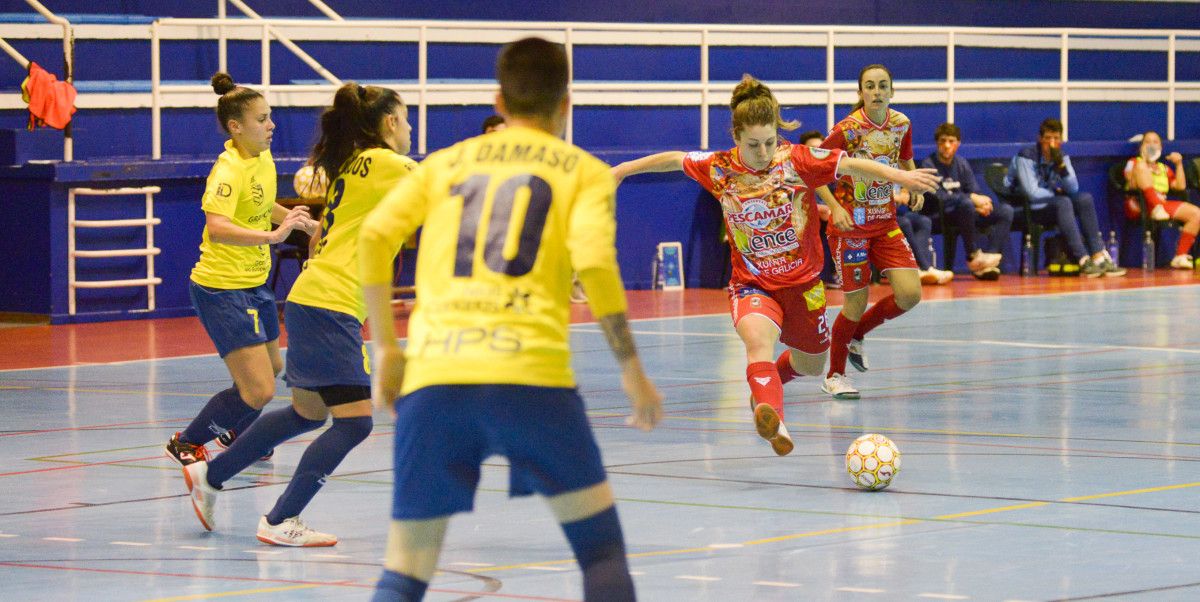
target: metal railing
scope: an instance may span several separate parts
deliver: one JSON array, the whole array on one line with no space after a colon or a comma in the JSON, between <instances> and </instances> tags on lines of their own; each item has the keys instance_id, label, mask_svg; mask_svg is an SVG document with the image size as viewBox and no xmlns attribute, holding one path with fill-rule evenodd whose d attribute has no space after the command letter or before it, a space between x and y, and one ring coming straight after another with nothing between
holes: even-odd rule
<instances>
[{"instance_id":1,"label":"metal railing","mask_svg":"<svg viewBox=\"0 0 1200 602\"><path fill-rule=\"evenodd\" d=\"M69 83L73 82L74 46L74 33L72 25L68 20L53 13L37 0L26 0L26 3L50 22L62 28L64 67L63 80ZM69 121L63 130L64 140L63 161L68 162L73 161L73 141L72 126ZM6 42L0 39L0 46L25 69L28 70L29 61Z\"/></svg>"},{"instance_id":2,"label":"metal railing","mask_svg":"<svg viewBox=\"0 0 1200 602\"><path fill-rule=\"evenodd\" d=\"M1167 139L1175 137L1175 104L1181 100L1200 101L1200 82L1179 82L1174 75L1178 52L1200 52L1200 30L1049 29L914 27L871 27L867 34L858 26L691 25L517 22L319 21L288 19L162 19L152 27L152 63L154 67L155 157L162 155L157 113L162 109L161 95L195 92L194 86L162 86L158 72L160 39L263 39L264 89L273 105L309 106L327 103L333 86L273 83L269 75L269 38L273 35L291 39L417 43L417 82L385 84L393 89L416 94L418 153L427 153L427 106L434 104L490 104L495 83L430 82L427 71L431 43L502 43L533 33L564 44L572 59L577 45L694 46L700 52L700 71L693 82L620 81L571 83L573 104L695 105L699 108L700 146L706 148L711 125L707 107L724 104L734 82L712 82L709 63L711 48L732 46L815 47L825 49L825 67L822 79L770 82L783 104L824 104L827 128L835 124L835 106L855 101L856 82L835 80L835 49L845 47L945 47L947 65L945 80L901 82L905 102L945 103L947 121L954 121L956 104L1004 101L1058 101L1064 125L1069 133L1069 102L1074 101L1160 100L1167 103ZM956 79L956 49L963 47L1017 48L1059 50L1059 80L1009 80L965 81ZM1115 49L1166 52L1169 72L1166 81L1072 81L1069 77L1070 51ZM567 139L573 136L572 120L568 120Z\"/></svg>"},{"instance_id":3,"label":"metal railing","mask_svg":"<svg viewBox=\"0 0 1200 602\"><path fill-rule=\"evenodd\" d=\"M261 42L262 89L273 106L326 106L339 80L362 78L358 73L321 74L326 83L286 83L271 80L271 40L283 42L326 41L353 43L397 43L417 46L416 79L381 84L401 92L416 112L416 151L428 153L428 106L491 105L497 87L491 80L429 81L429 57L445 44L501 44L528 35L538 35L564 44L574 64L577 48L601 46L692 47L700 57L695 79L680 81L575 81L571 84L572 106L696 106L700 148L707 147L711 125L708 107L724 105L736 81L714 81L709 61L713 49L766 47L816 50L824 54L824 67L786 81L768 80L783 105L825 106L825 128L836 123L836 107L856 101L856 81L836 79L837 49L875 47L945 49L945 77L928 80L901 80L897 103L944 103L947 121L954 121L957 108L965 104L1000 102L1057 102L1068 137L1072 102L1154 102L1166 104L1165 134L1169 140L1176 138L1176 104L1200 101L1200 81L1178 81L1176 65L1180 53L1200 54L1200 30L985 28L893 26L704 25L535 22L468 22L397 20L331 20L250 18L161 19L150 25L78 26L93 37L151 40L151 93L80 94L80 108L150 108L153 115L152 156L161 157L162 137L161 112L168 107L212 107L211 89L206 85L164 84L161 71L161 42L197 40L245 40ZM965 48L1041 50L1057 53L1060 63L1056 79L999 78L966 81L955 76L963 65L959 52ZM1153 52L1166 56L1167 74L1163 80L1071 80L1071 54L1083 51ZM24 37L50 37L45 30L30 30ZM568 119L567 139L574 137L574 119ZM318 72L325 67L306 60ZM1 94L0 107L11 108Z\"/></svg>"},{"instance_id":4,"label":"metal railing","mask_svg":"<svg viewBox=\"0 0 1200 602\"><path fill-rule=\"evenodd\" d=\"M153 196L162 191L157 185L148 187L107 189L73 188L68 189L68 315L76 315L77 289L94 289L132 287L147 287L147 311L154 311L156 307L155 287L163 282L155 273L155 258L162 250L154 245L154 226L161 224L161 219L154 216ZM125 196L144 195L144 217L127 219L83 220L77 219L77 196ZM77 258L110 258L114 257L144 257L146 262L146 274L144 278L109 280L77 280ZM145 246L137 248L94 250L77 250L77 228L100 229L121 229L140 226L145 228Z\"/></svg>"}]
</instances>

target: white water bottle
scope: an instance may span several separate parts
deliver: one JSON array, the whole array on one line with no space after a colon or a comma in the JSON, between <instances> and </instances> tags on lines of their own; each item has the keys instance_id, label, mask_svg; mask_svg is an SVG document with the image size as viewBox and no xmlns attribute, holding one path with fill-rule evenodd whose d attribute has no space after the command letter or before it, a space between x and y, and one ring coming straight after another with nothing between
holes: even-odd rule
<instances>
[{"instance_id":1,"label":"white water bottle","mask_svg":"<svg viewBox=\"0 0 1200 602\"><path fill-rule=\"evenodd\" d=\"M1148 273L1154 271L1156 265L1155 250L1155 244L1150 231L1146 231L1144 235L1143 248L1143 256L1142 263L1143 271Z\"/></svg>"},{"instance_id":2,"label":"white water bottle","mask_svg":"<svg viewBox=\"0 0 1200 602\"><path fill-rule=\"evenodd\" d=\"M1036 274L1036 269L1033 265L1033 254L1034 250L1031 235L1026 233L1025 237L1023 249L1022 275L1031 277Z\"/></svg>"}]
</instances>

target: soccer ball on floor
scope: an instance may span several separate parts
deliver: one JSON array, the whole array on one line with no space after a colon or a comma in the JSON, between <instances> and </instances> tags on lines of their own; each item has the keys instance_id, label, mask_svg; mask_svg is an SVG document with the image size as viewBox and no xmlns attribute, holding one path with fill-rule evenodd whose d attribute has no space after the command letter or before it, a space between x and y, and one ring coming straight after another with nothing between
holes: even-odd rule
<instances>
[{"instance_id":1,"label":"soccer ball on floor","mask_svg":"<svg viewBox=\"0 0 1200 602\"><path fill-rule=\"evenodd\" d=\"M856 485L861 488L871 490L879 490L887 487L901 468L901 453L890 439L880 434L866 434L855 440L848 448L845 458L847 471Z\"/></svg>"}]
</instances>

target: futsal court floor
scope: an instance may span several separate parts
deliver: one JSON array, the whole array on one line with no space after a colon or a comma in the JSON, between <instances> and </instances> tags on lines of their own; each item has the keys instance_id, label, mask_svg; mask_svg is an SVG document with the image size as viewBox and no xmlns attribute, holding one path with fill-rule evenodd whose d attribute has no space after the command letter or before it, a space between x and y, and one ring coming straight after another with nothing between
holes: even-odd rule
<instances>
[{"instance_id":1,"label":"futsal court floor","mask_svg":"<svg viewBox=\"0 0 1200 602\"><path fill-rule=\"evenodd\" d=\"M860 401L830 401L813 377L786 386L786 422L797 444L790 457L775 457L750 424L742 347L729 325L723 291L631 292L631 317L643 359L665 395L666 416L658 430L646 434L624 426L626 405L604 337L579 306L571 332L577 374L616 496L641 601L971 600L1198 600L1200 590L1200 278L1161 270L1153 275L1094 281L1006 276L996 283L957 282L948 287L925 287L926 300L912 312L879 328L866 340L871 371L851 376L863 393ZM257 463L226 486L217 503L217 531L203 531L190 508L181 470L162 454L162 444L230 379L195 319L0 328L0 601L369 600L384 554L391 490L391 416L377 412L374 435L352 452L302 516L311 526L340 536L336 548L294 549L263 546L253 536L258 517L274 504L313 433L280 447L272 462ZM454 518L427 600L581 600L580 575L562 533L539 499L506 497L506 464L494 457L486 465L475 513ZM888 435L903 453L902 469L889 490L857 491L844 470L843 455L850 441L867 431ZM289 402L282 383L272 409Z\"/></svg>"}]
</instances>

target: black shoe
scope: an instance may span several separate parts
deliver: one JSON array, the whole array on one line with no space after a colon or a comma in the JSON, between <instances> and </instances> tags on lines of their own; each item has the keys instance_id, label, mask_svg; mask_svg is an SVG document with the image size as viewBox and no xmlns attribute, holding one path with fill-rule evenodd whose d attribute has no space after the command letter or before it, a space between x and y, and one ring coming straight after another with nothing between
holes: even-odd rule
<instances>
[{"instance_id":1,"label":"black shoe","mask_svg":"<svg viewBox=\"0 0 1200 602\"><path fill-rule=\"evenodd\" d=\"M195 445L180 441L179 437L181 433L177 432L171 438L165 446L165 454L176 462L181 466L185 467L199 461L207 461L209 458L205 445Z\"/></svg>"},{"instance_id":2,"label":"black shoe","mask_svg":"<svg viewBox=\"0 0 1200 602\"><path fill-rule=\"evenodd\" d=\"M973 272L974 277L979 280L986 281L993 281L998 280L1000 276L1000 272L999 268L992 267L983 269L977 272Z\"/></svg>"},{"instance_id":3,"label":"black shoe","mask_svg":"<svg viewBox=\"0 0 1200 602\"><path fill-rule=\"evenodd\" d=\"M227 449L238 436L234 430L230 429L217 437L216 444L223 449ZM260 461L267 461L271 460L276 450L273 449L258 460Z\"/></svg>"}]
</instances>

